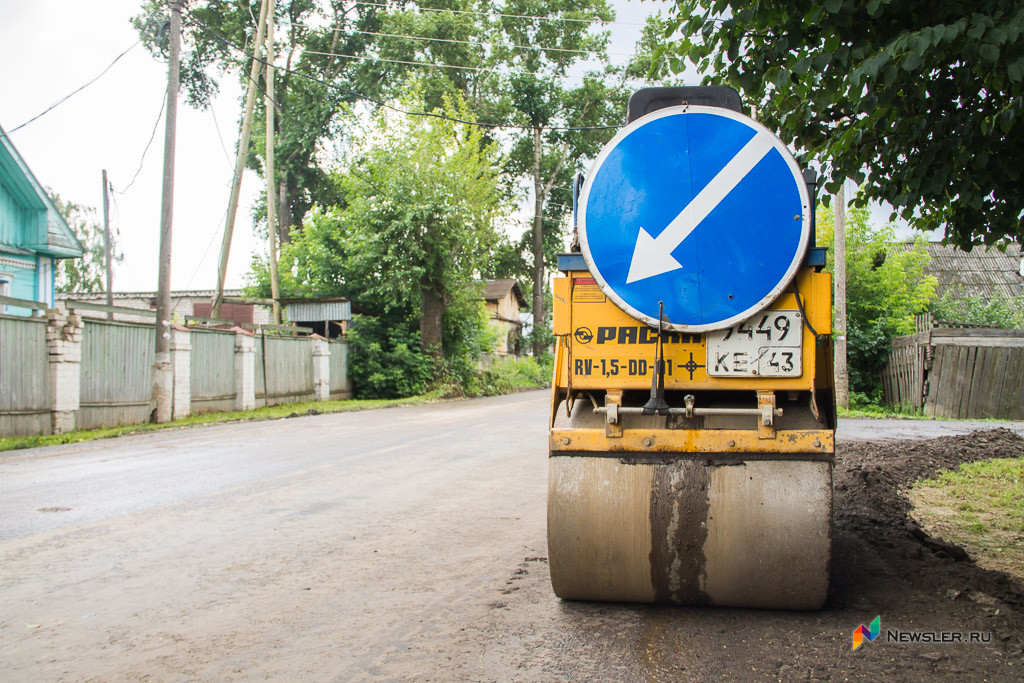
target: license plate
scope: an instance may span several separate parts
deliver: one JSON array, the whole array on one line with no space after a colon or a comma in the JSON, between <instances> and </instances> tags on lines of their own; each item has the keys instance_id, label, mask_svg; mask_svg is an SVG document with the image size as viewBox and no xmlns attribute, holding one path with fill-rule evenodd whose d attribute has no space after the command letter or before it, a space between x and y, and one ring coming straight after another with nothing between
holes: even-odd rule
<instances>
[{"instance_id":1,"label":"license plate","mask_svg":"<svg viewBox=\"0 0 1024 683\"><path fill-rule=\"evenodd\" d=\"M802 318L799 311L787 310L768 310L761 313L731 328L707 333L707 375L715 377L799 377L802 373Z\"/></svg>"}]
</instances>

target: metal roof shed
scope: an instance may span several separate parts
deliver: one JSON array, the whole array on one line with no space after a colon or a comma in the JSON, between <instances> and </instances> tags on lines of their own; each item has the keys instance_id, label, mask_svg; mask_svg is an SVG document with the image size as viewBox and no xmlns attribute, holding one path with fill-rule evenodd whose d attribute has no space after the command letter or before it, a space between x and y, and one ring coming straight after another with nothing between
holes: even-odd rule
<instances>
[{"instance_id":1,"label":"metal roof shed","mask_svg":"<svg viewBox=\"0 0 1024 683\"><path fill-rule=\"evenodd\" d=\"M351 301L343 297L321 297L319 298L294 298L281 300L285 307L287 319L300 325L312 327L316 333L329 338L343 336L351 324L352 312Z\"/></svg>"}]
</instances>

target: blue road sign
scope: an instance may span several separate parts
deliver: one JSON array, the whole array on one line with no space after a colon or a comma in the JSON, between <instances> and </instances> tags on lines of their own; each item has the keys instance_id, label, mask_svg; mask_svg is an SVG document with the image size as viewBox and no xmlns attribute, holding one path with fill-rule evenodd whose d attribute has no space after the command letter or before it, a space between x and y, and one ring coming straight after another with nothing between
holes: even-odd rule
<instances>
[{"instance_id":1,"label":"blue road sign","mask_svg":"<svg viewBox=\"0 0 1024 683\"><path fill-rule=\"evenodd\" d=\"M578 226L581 248L592 274L609 298L631 315L656 327L660 300L664 302L665 327L681 331L697 332L725 328L748 318L772 302L791 281L803 257L811 228L809 196L799 168L785 145L766 128L742 114L716 107L680 106L658 110L624 127L600 152L581 191Z\"/></svg>"}]
</instances>

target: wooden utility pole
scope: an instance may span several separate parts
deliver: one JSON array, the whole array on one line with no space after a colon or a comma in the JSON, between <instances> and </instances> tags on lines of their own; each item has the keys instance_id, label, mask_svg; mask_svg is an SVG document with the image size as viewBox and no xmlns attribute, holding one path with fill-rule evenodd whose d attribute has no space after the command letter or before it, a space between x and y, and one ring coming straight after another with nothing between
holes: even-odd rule
<instances>
[{"instance_id":1,"label":"wooden utility pole","mask_svg":"<svg viewBox=\"0 0 1024 683\"><path fill-rule=\"evenodd\" d=\"M835 197L834 224L834 262L833 271L834 293L834 363L836 403L838 407L849 408L849 378L847 362L847 310L846 287L846 212L845 183L844 179Z\"/></svg>"},{"instance_id":2,"label":"wooden utility pole","mask_svg":"<svg viewBox=\"0 0 1024 683\"><path fill-rule=\"evenodd\" d=\"M274 0L268 0L266 50L266 97L265 102L266 136L266 165L265 163L267 219L269 254L269 264L274 320L276 324L281 324L280 297L278 277L277 248L277 221L275 201L276 197L274 162L275 133L274 128L275 111L274 94Z\"/></svg>"},{"instance_id":3,"label":"wooden utility pole","mask_svg":"<svg viewBox=\"0 0 1024 683\"><path fill-rule=\"evenodd\" d=\"M103 200L104 243L105 249L105 262L106 302L108 306L113 306L112 287L112 251L109 221L109 185L105 168L102 172ZM107 318L113 320L113 312L107 312Z\"/></svg>"},{"instance_id":4,"label":"wooden utility pole","mask_svg":"<svg viewBox=\"0 0 1024 683\"><path fill-rule=\"evenodd\" d=\"M154 405L152 416L154 422L162 423L170 421L172 412L173 378L170 355L171 310L170 291L173 200L177 101L179 86L179 62L181 27L181 11L184 0L170 0L170 11L169 57L162 198L157 300L156 304L155 357L153 369L152 397Z\"/></svg>"},{"instance_id":5,"label":"wooden utility pole","mask_svg":"<svg viewBox=\"0 0 1024 683\"><path fill-rule=\"evenodd\" d=\"M236 163L231 187L220 256L217 287L212 309L211 317L216 319L220 318L229 255L238 205L242 178L248 153L251 132L251 128L257 88L256 84L263 66L260 57L265 37L268 0L262 0L247 91L242 124L237 147Z\"/></svg>"},{"instance_id":6,"label":"wooden utility pole","mask_svg":"<svg viewBox=\"0 0 1024 683\"><path fill-rule=\"evenodd\" d=\"M534 263L533 294L533 335L532 350L535 358L539 358L545 352L545 346L538 335L544 323L544 277L545 273L543 247L543 209L544 197L541 174L542 148L541 128L538 126L533 129L534 145L534 162L533 167L535 202L535 208L533 228Z\"/></svg>"}]
</instances>

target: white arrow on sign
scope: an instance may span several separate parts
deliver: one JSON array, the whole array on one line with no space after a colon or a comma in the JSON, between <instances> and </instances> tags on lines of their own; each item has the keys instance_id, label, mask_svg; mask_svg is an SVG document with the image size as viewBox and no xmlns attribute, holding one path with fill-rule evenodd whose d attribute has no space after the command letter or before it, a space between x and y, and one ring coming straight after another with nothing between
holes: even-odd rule
<instances>
[{"instance_id":1,"label":"white arrow on sign","mask_svg":"<svg viewBox=\"0 0 1024 683\"><path fill-rule=\"evenodd\" d=\"M683 267L671 254L760 161L774 146L774 136L764 132L758 132L689 203L668 225L657 238L653 238L644 228L640 228L626 281L627 284L678 269Z\"/></svg>"}]
</instances>

